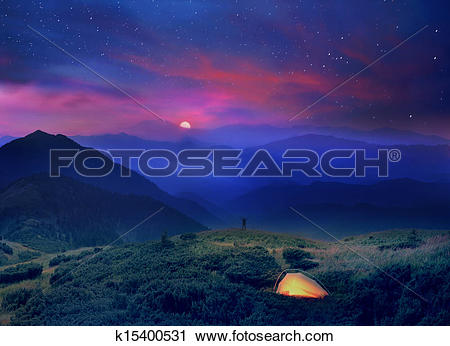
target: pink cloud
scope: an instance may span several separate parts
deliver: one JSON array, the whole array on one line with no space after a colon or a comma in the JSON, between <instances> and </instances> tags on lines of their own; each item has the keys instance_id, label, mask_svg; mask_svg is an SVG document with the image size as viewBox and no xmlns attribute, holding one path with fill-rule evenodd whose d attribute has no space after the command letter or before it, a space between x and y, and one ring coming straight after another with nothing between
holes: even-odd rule
<instances>
[{"instance_id":1,"label":"pink cloud","mask_svg":"<svg viewBox=\"0 0 450 346\"><path fill-rule=\"evenodd\" d=\"M190 90L194 93L201 94L210 97L220 97L223 106L235 107L239 105L256 111L260 110L272 112L276 115L282 109L286 117L315 101L311 95L318 97L326 93L343 81L347 77L333 77L313 72L295 71L272 71L249 59L234 57L215 59L211 56L200 54L167 61L160 65L146 57L132 56L121 59L152 73L171 78L183 78L204 83L209 92ZM386 86L372 79L360 76L332 94L324 103L330 103L336 98L350 98L363 101L385 101ZM320 107L316 107L310 111L315 114L321 111ZM187 94L191 95L188 89Z\"/></svg>"},{"instance_id":2,"label":"pink cloud","mask_svg":"<svg viewBox=\"0 0 450 346\"><path fill-rule=\"evenodd\" d=\"M67 134L71 135L79 133L94 133L114 131L132 121L140 121L143 117L144 110L134 108L127 98L104 94L87 90L74 90L62 89L58 90L46 89L33 84L23 85L2 84L0 88L0 123L2 127L2 132L17 135L23 134L39 128L53 133L63 131Z\"/></svg>"}]
</instances>

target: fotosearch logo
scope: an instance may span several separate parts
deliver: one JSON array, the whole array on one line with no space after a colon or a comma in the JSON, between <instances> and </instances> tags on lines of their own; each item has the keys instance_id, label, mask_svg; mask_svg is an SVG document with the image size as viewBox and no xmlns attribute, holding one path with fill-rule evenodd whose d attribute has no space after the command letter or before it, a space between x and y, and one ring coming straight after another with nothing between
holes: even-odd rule
<instances>
[{"instance_id":1,"label":"fotosearch logo","mask_svg":"<svg viewBox=\"0 0 450 346\"><path fill-rule=\"evenodd\" d=\"M303 149L288 149L279 157L273 157L266 149L259 149L248 159L243 159L243 149L186 149L176 153L170 150L161 149L143 150L118 149L106 150L86 149L82 150L70 149L52 149L50 153L50 177L57 177L61 176L61 170L72 166L78 174L84 177L105 177L114 170L115 161L121 163L121 177L131 177L131 171L126 167L131 167L132 160L137 160L137 169L141 174L151 177L166 177L175 175L179 177L292 177L296 174L301 174L307 177L316 178L325 176L336 177L365 177L367 170L372 169L377 170L377 177L388 177L390 163L401 161L401 152L397 149L378 149L376 157L368 157L365 149L333 149L320 154L313 150Z\"/></svg>"}]
</instances>

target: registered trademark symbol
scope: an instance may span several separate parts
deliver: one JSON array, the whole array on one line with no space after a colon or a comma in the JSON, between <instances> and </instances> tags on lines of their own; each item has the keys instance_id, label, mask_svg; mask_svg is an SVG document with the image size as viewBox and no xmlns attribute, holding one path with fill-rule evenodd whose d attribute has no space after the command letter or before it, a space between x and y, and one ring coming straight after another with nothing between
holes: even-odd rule
<instances>
[{"instance_id":1,"label":"registered trademark symbol","mask_svg":"<svg viewBox=\"0 0 450 346\"><path fill-rule=\"evenodd\" d=\"M391 149L389 152L389 160L392 162L396 162L400 161L401 157L401 153L399 149Z\"/></svg>"}]
</instances>

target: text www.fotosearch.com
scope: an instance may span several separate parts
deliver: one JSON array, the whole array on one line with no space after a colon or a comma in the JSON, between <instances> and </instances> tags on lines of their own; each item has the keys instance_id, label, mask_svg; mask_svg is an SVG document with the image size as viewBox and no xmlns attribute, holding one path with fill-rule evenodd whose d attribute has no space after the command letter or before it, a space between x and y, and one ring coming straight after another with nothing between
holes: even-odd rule
<instances>
[{"instance_id":1,"label":"text www.fotosearch.com","mask_svg":"<svg viewBox=\"0 0 450 346\"><path fill-rule=\"evenodd\" d=\"M320 333L307 333L303 334L295 330L291 332L252 332L244 331L240 332L234 329L232 333L220 332L203 332L195 333L195 338L197 342L246 342L250 341L267 342L301 342L306 341L323 342L333 342L333 333L322 332Z\"/></svg>"}]
</instances>

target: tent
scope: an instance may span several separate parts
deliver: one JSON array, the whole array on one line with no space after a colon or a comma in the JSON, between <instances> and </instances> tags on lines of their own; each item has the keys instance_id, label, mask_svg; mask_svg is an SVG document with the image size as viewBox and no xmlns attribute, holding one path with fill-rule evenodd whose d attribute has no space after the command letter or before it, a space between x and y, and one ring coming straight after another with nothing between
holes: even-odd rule
<instances>
[{"instance_id":1,"label":"tent","mask_svg":"<svg viewBox=\"0 0 450 346\"><path fill-rule=\"evenodd\" d=\"M287 273L286 274L283 279L279 282L278 287L276 284L276 293L288 296L291 296L299 298L323 298L328 295L328 292L318 283L314 280L301 273L297 272Z\"/></svg>"}]
</instances>

